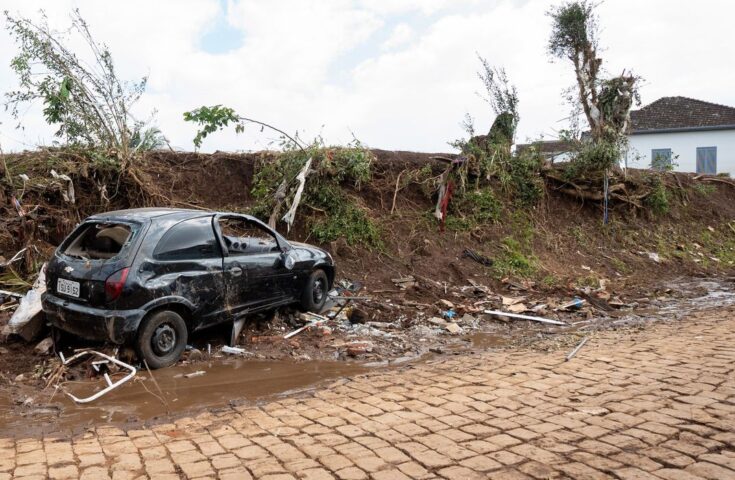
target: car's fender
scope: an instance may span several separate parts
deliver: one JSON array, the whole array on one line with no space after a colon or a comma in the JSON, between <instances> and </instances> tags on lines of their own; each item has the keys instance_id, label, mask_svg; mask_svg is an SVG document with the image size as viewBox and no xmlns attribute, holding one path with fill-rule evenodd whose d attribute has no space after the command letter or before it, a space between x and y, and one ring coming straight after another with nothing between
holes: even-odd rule
<instances>
[{"instance_id":1,"label":"car's fender","mask_svg":"<svg viewBox=\"0 0 735 480\"><path fill-rule=\"evenodd\" d=\"M147 303L140 308L146 312L149 312L162 306L174 304L183 305L191 312L195 311L196 307L193 303L184 297L180 296L172 296L167 296L156 298Z\"/></svg>"}]
</instances>

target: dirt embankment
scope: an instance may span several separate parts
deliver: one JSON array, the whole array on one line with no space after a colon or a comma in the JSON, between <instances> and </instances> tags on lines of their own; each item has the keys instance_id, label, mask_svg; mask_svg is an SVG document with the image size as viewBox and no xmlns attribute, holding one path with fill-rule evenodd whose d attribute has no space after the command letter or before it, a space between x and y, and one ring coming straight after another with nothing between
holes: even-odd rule
<instances>
[{"instance_id":1,"label":"dirt embankment","mask_svg":"<svg viewBox=\"0 0 735 480\"><path fill-rule=\"evenodd\" d=\"M458 283L474 277L496 287L503 276L532 282L549 291L585 286L599 288L601 279L610 288L631 288L674 276L732 272L735 252L735 186L727 180L705 183L690 174L664 173L661 177L667 187L667 211L656 214L624 204L613 205L610 224L603 226L600 202L580 201L548 185L536 207L514 207L513 199L496 192L500 211L492 221L449 223L443 233L431 214L437 199L430 182L412 181L411 173L428 167L430 174L441 174L446 164L431 154L374 150L371 180L358 189L344 184L345 191L368 215L379 228L383 245L381 249L349 244L341 238L325 246L336 258L341 276L359 280L376 290L396 289L391 279L411 274L438 282ZM32 271L82 218L101 211L147 205L246 211L254 204L250 193L258 159L274 155L268 152L251 154L150 152L137 165L132 176L121 178L112 170L71 153L54 151L2 156L0 199L0 253L7 261L25 246L24 260L14 264L15 271ZM305 205L300 208L290 239L315 242L308 234L308 223L324 214ZM462 255L467 248L497 261L494 268L484 266ZM69 196L67 181L52 177L51 170L71 176L74 187L74 204L64 198ZM630 170L628 176L643 182L651 172ZM417 299L427 299L419 281Z\"/></svg>"}]
</instances>

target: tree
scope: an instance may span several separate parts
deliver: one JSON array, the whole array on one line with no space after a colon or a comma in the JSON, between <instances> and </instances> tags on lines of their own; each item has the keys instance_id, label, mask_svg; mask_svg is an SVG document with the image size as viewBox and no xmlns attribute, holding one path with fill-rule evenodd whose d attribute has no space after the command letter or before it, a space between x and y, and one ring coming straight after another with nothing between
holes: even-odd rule
<instances>
[{"instance_id":1,"label":"tree","mask_svg":"<svg viewBox=\"0 0 735 480\"><path fill-rule=\"evenodd\" d=\"M295 178L284 178L274 194L275 204L268 221L270 227L275 228L281 208L287 198L288 188L292 181L296 180L298 184L290 209L283 218L289 229L293 223L296 211L301 199L307 177L311 171L312 158L297 139L289 135L282 130L266 123L239 115L232 108L220 105L204 106L184 113L184 120L197 124L199 128L192 142L199 149L204 139L210 134L228 127L230 124L234 125L236 133L243 133L246 124L251 123L273 130L281 134L286 140L287 146L297 148L308 157Z\"/></svg>"},{"instance_id":2,"label":"tree","mask_svg":"<svg viewBox=\"0 0 735 480\"><path fill-rule=\"evenodd\" d=\"M619 160L621 146L625 143L630 117L630 111L634 101L640 103L637 88L640 78L624 71L620 76L604 79L600 79L602 60L598 55L599 19L595 12L596 4L588 0L567 1L548 13L552 20L552 31L549 39L548 50L551 56L555 58L568 60L573 64L576 80L577 97L588 122L592 139L595 144L603 142L608 143L611 148L597 150L613 153L598 159L599 167L603 170L610 167Z\"/></svg>"},{"instance_id":3,"label":"tree","mask_svg":"<svg viewBox=\"0 0 735 480\"><path fill-rule=\"evenodd\" d=\"M147 80L146 76L136 83L119 80L110 51L105 45L95 41L87 25L77 9L71 14L71 26L66 33L51 30L43 10L39 22L5 13L7 29L18 45L20 51L10 62L19 79L19 89L6 93L6 106L17 120L20 105L41 101L44 105L43 114L48 124L59 126L55 134L69 144L105 148L114 151L123 162L128 162L137 151L161 147L166 140L158 129L146 127L146 122L136 120L130 110L145 91ZM71 42L67 35L77 36L88 48L85 59L81 58L68 46Z\"/></svg>"},{"instance_id":4,"label":"tree","mask_svg":"<svg viewBox=\"0 0 735 480\"><path fill-rule=\"evenodd\" d=\"M504 68L492 67L487 60L478 54L478 58L481 62L482 70L477 73L485 88L485 94L479 94L491 107L497 117L488 136L493 136L493 127L500 129L506 138L500 138L488 139L494 142L502 141L513 144L516 128L520 119L518 109L519 100L516 86L511 84Z\"/></svg>"}]
</instances>

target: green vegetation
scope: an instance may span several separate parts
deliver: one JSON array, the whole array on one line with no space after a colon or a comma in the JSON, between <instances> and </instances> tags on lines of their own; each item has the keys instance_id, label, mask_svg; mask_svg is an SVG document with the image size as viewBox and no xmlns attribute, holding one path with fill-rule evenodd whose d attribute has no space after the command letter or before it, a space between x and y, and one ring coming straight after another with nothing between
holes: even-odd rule
<instances>
[{"instance_id":1,"label":"green vegetation","mask_svg":"<svg viewBox=\"0 0 735 480\"><path fill-rule=\"evenodd\" d=\"M309 234L323 244L343 237L349 244L359 244L370 247L381 248L380 230L364 208L360 207L354 197L347 194L344 187L349 186L359 189L362 184L370 180L373 154L356 140L346 147L326 147L319 139L305 149L298 148L289 143L285 152L266 156L257 164L251 193L256 201L251 213L264 219L270 216L276 204L275 193L281 184L295 178L308 158L312 159L312 171L307 178L301 204L317 214L313 217L309 217L307 228Z\"/></svg>"},{"instance_id":2,"label":"green vegetation","mask_svg":"<svg viewBox=\"0 0 735 480\"><path fill-rule=\"evenodd\" d=\"M533 253L533 240L535 232L533 222L530 216L522 210L516 210L510 215L509 224L512 233L501 240L500 245L500 250L495 257L492 269L494 274L498 279L510 276L525 278L535 275L538 270L538 259Z\"/></svg>"},{"instance_id":3,"label":"green vegetation","mask_svg":"<svg viewBox=\"0 0 735 480\"><path fill-rule=\"evenodd\" d=\"M52 31L42 10L39 22L5 13L7 29L18 45L20 52L11 60L11 68L19 78L19 88L6 93L6 107L17 120L23 105L40 102L44 104L43 115L48 124L57 126L56 136L63 140L66 145L110 151L115 161L130 162L137 152L158 148L166 143L159 130L135 119L130 112L145 90L147 81L145 77L137 82L123 81L117 75L111 54L106 46L95 41L79 11L75 10L72 15L71 27L64 32ZM92 62L83 61L69 46L74 44L86 45Z\"/></svg>"},{"instance_id":4,"label":"green vegetation","mask_svg":"<svg viewBox=\"0 0 735 480\"><path fill-rule=\"evenodd\" d=\"M646 197L645 202L654 214L663 215L669 212L670 208L669 196L666 187L660 177L656 176L651 179L652 187L651 193Z\"/></svg>"},{"instance_id":5,"label":"green vegetation","mask_svg":"<svg viewBox=\"0 0 735 480\"><path fill-rule=\"evenodd\" d=\"M471 230L479 226L491 223L497 223L500 219L502 209L502 205L488 186L484 188L470 191L458 196L455 196L450 203L449 210L445 225L446 229L452 231L464 231Z\"/></svg>"},{"instance_id":6,"label":"green vegetation","mask_svg":"<svg viewBox=\"0 0 735 480\"><path fill-rule=\"evenodd\" d=\"M497 278L512 277L528 277L536 273L537 269L538 260L534 255L530 253L530 249L514 238L507 236L501 242L501 251L495 258L492 268L494 273Z\"/></svg>"},{"instance_id":7,"label":"green vegetation","mask_svg":"<svg viewBox=\"0 0 735 480\"><path fill-rule=\"evenodd\" d=\"M701 183L696 183L693 188L696 193L702 196L708 196L712 194L716 191L716 187L712 185Z\"/></svg>"}]
</instances>

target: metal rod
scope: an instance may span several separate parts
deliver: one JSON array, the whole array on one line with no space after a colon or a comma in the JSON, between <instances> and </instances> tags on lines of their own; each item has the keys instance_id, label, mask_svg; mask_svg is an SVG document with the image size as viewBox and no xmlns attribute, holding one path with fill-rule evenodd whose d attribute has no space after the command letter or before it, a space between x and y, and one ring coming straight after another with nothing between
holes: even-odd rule
<instances>
[{"instance_id":1,"label":"metal rod","mask_svg":"<svg viewBox=\"0 0 735 480\"><path fill-rule=\"evenodd\" d=\"M564 326L568 325L567 323L555 320L548 319L540 317L531 316L511 313L501 311L497 311L485 310L484 313L497 316L503 316L527 320L556 325L560 325Z\"/></svg>"},{"instance_id":2,"label":"metal rod","mask_svg":"<svg viewBox=\"0 0 735 480\"><path fill-rule=\"evenodd\" d=\"M588 341L589 337L585 337L571 352L567 355L566 360L567 361L571 360L577 353L586 343Z\"/></svg>"}]
</instances>

